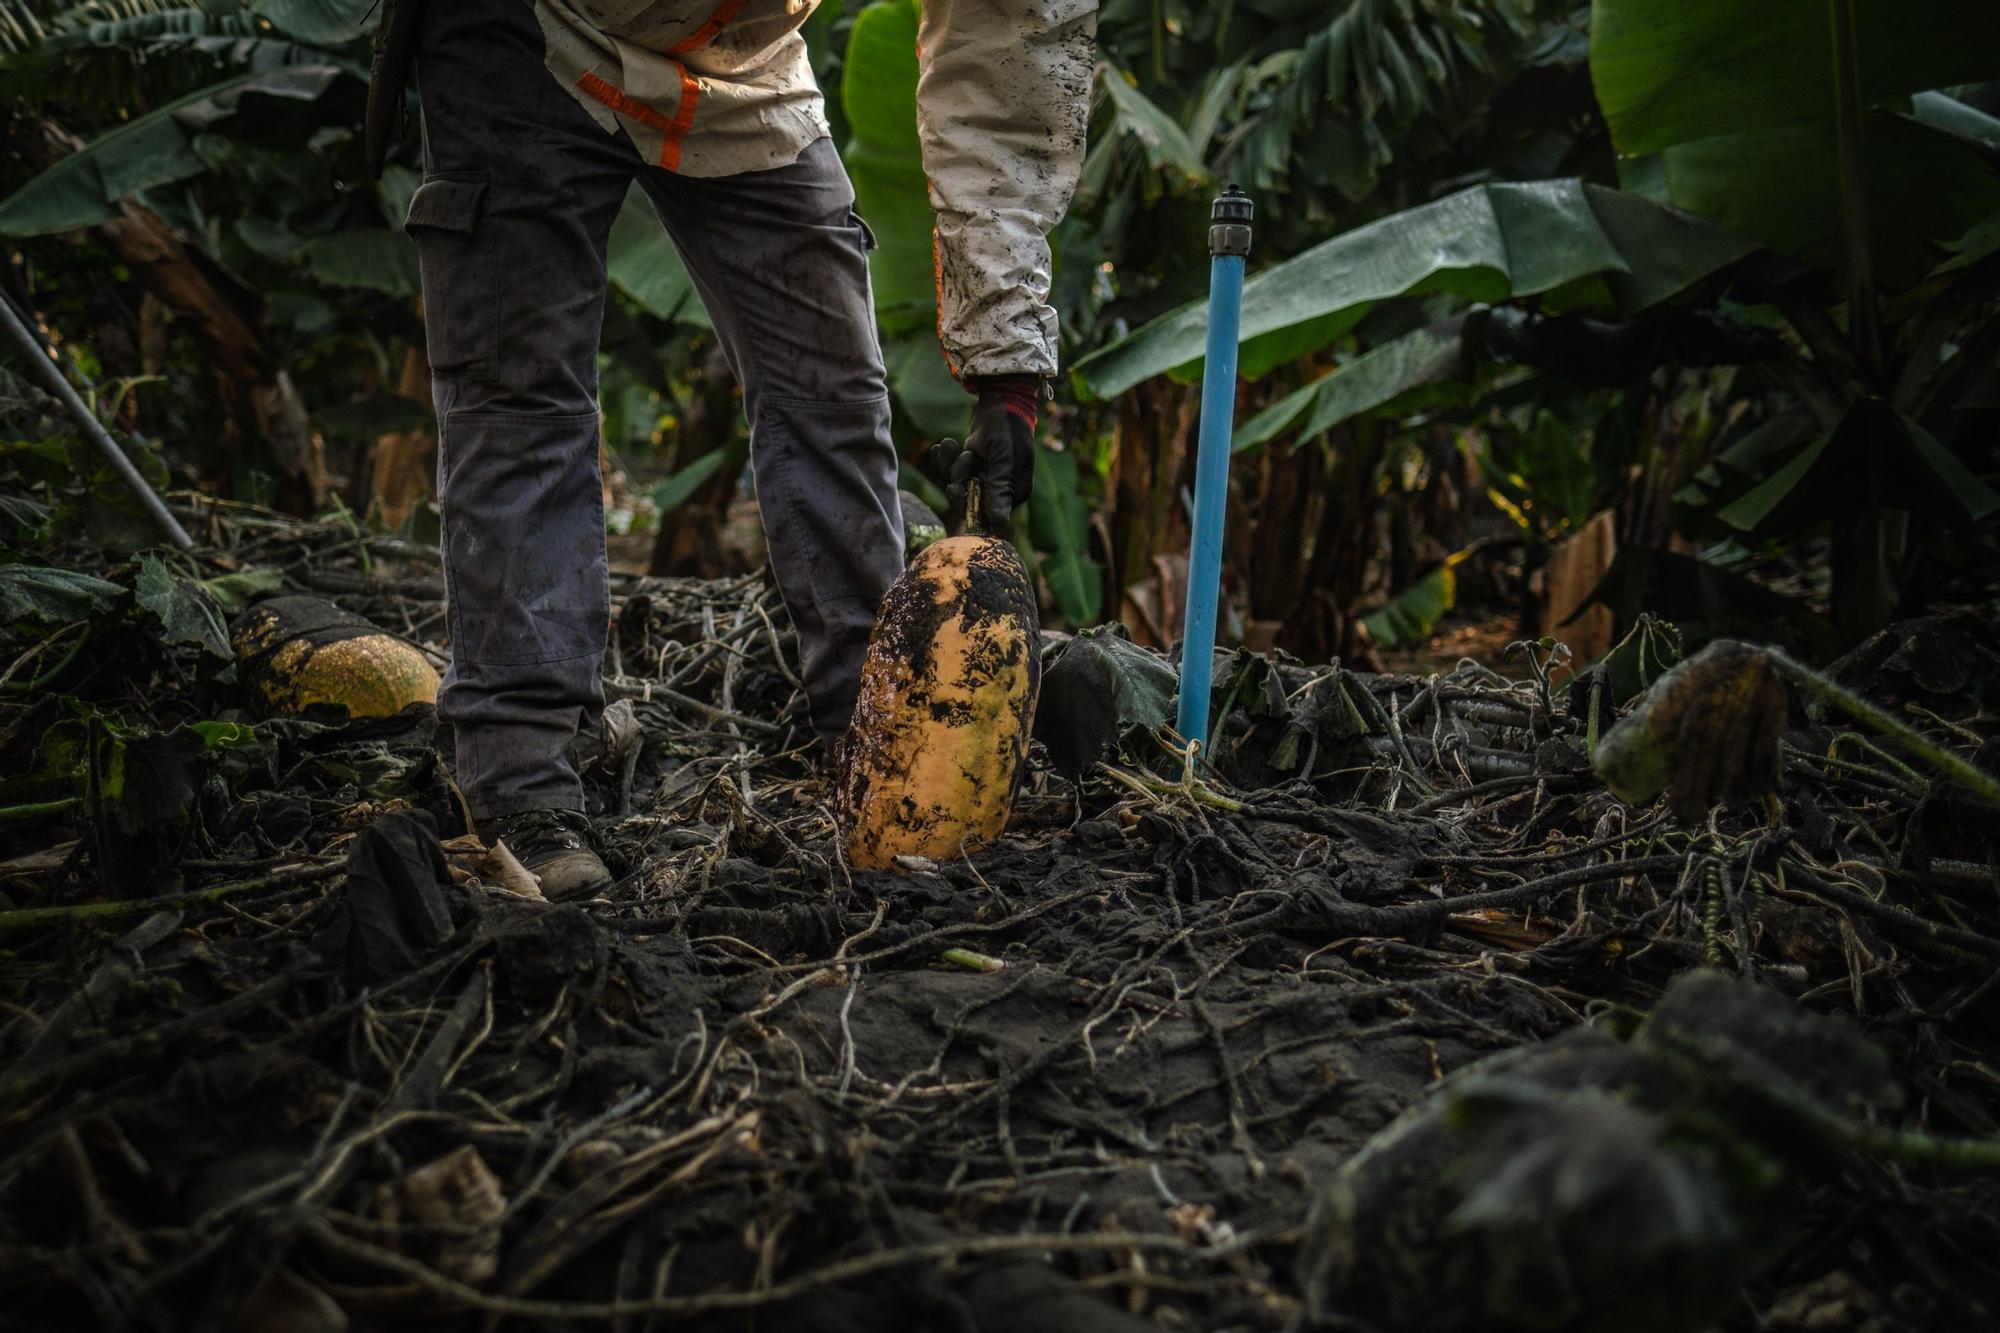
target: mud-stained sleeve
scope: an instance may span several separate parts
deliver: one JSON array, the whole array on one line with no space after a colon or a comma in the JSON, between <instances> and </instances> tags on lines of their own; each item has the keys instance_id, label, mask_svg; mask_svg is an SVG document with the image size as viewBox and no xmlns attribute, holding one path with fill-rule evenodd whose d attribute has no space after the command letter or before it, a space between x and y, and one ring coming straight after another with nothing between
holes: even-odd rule
<instances>
[{"instance_id":1,"label":"mud-stained sleeve","mask_svg":"<svg viewBox=\"0 0 2000 1333\"><path fill-rule=\"evenodd\" d=\"M1057 364L1057 316L1048 302L1052 267L1047 235L1064 214L1078 179L1088 127L1097 0L924 0L919 45L918 123L937 226L935 235L940 337L949 363L960 377L1010 373L1053 374Z\"/></svg>"}]
</instances>

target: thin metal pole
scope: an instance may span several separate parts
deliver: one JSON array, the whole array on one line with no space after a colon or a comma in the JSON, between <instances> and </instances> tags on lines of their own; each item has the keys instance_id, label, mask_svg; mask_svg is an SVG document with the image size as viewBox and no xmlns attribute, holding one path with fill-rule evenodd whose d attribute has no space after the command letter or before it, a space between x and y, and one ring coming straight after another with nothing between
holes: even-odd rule
<instances>
[{"instance_id":1,"label":"thin metal pole","mask_svg":"<svg viewBox=\"0 0 2000 1333\"><path fill-rule=\"evenodd\" d=\"M129 490L135 495L164 536L179 549L191 549L195 543L52 360L45 346L7 294L0 292L0 306L12 341L45 385L60 400L81 431L102 454Z\"/></svg>"},{"instance_id":2,"label":"thin metal pole","mask_svg":"<svg viewBox=\"0 0 2000 1333\"><path fill-rule=\"evenodd\" d=\"M1194 511L1182 648L1178 727L1181 736L1206 748L1235 395L1244 268L1251 241L1252 201L1234 183L1213 202L1210 228L1211 286L1198 441Z\"/></svg>"}]
</instances>

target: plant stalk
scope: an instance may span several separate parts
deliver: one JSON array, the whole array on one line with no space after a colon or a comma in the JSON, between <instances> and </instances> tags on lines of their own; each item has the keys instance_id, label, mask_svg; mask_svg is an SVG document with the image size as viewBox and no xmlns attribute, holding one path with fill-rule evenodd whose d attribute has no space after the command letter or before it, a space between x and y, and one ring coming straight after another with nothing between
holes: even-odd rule
<instances>
[{"instance_id":1,"label":"plant stalk","mask_svg":"<svg viewBox=\"0 0 2000 1333\"><path fill-rule=\"evenodd\" d=\"M1960 756L1932 742L1900 719L1778 650L1766 649L1773 661L1789 680L1843 711L1857 721L1900 744L1944 776L1964 785L1994 806L2000 809L2000 781Z\"/></svg>"},{"instance_id":2,"label":"plant stalk","mask_svg":"<svg viewBox=\"0 0 2000 1333\"><path fill-rule=\"evenodd\" d=\"M80 804L81 797L70 797L47 802L33 803L0 808L0 824L23 821L62 814Z\"/></svg>"}]
</instances>

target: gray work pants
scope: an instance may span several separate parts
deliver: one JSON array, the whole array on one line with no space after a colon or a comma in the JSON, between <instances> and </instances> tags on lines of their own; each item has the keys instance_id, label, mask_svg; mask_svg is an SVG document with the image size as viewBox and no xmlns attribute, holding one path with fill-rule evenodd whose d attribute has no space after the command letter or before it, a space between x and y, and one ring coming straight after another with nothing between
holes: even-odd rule
<instances>
[{"instance_id":1,"label":"gray work pants","mask_svg":"<svg viewBox=\"0 0 2000 1333\"><path fill-rule=\"evenodd\" d=\"M528 0L453 0L429 4L418 49L426 170L406 220L419 248L440 443L438 465L452 654L438 709L455 730L459 782L479 819L535 808L582 808L582 788L567 748L580 727L594 725L603 703L601 669L609 612L596 393L608 233L633 180L645 190L693 278L744 393L754 477L775 576L796 626L813 727L830 741L849 721L866 641L882 595L901 568L902 533L887 393L866 267L867 231L853 210L854 194L830 142L819 140L789 166L722 178L686 178L642 162L627 136L606 134L545 69L542 38Z\"/></svg>"}]
</instances>

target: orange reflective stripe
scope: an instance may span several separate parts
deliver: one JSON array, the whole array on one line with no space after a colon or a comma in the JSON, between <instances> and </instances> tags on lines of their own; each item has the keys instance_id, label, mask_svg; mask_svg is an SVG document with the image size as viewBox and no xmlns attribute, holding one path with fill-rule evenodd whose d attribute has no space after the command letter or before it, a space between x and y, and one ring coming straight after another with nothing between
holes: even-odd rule
<instances>
[{"instance_id":1,"label":"orange reflective stripe","mask_svg":"<svg viewBox=\"0 0 2000 1333\"><path fill-rule=\"evenodd\" d=\"M706 21L693 33L668 49L667 55L683 55L706 46L712 42L741 6L743 0L723 0Z\"/></svg>"},{"instance_id":2,"label":"orange reflective stripe","mask_svg":"<svg viewBox=\"0 0 2000 1333\"><path fill-rule=\"evenodd\" d=\"M680 99L674 115L670 118L658 110L611 85L596 74L586 71L579 80L579 87L588 95L624 115L662 133L660 165L669 171L677 169L684 139L691 126L695 113L699 83L684 67L675 63L681 86Z\"/></svg>"},{"instance_id":3,"label":"orange reflective stripe","mask_svg":"<svg viewBox=\"0 0 2000 1333\"><path fill-rule=\"evenodd\" d=\"M933 230L933 263L936 298L935 319L939 350L949 372L956 381L960 378L961 366L952 356L946 345L943 305L944 293L943 288L941 242L935 224Z\"/></svg>"},{"instance_id":4,"label":"orange reflective stripe","mask_svg":"<svg viewBox=\"0 0 2000 1333\"><path fill-rule=\"evenodd\" d=\"M948 371L956 381L961 378L961 364L954 359L946 344L945 338L944 293L943 286L941 240L934 220L932 235L934 290L935 294L935 322L939 351ZM932 184L926 171L926 203L931 204ZM920 40L915 47L920 70L922 65L922 46Z\"/></svg>"},{"instance_id":5,"label":"orange reflective stripe","mask_svg":"<svg viewBox=\"0 0 2000 1333\"><path fill-rule=\"evenodd\" d=\"M579 81L579 87L593 98L632 119L664 132L669 128L672 122L658 111L611 85L596 74L586 71Z\"/></svg>"},{"instance_id":6,"label":"orange reflective stripe","mask_svg":"<svg viewBox=\"0 0 2000 1333\"><path fill-rule=\"evenodd\" d=\"M681 98L675 114L665 129L660 160L661 167L670 171L677 170L684 138L691 126L695 114L699 82L683 65L675 64L681 83Z\"/></svg>"}]
</instances>

